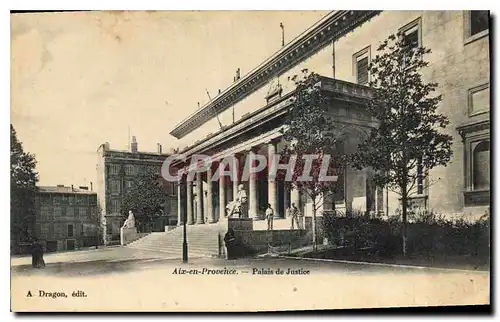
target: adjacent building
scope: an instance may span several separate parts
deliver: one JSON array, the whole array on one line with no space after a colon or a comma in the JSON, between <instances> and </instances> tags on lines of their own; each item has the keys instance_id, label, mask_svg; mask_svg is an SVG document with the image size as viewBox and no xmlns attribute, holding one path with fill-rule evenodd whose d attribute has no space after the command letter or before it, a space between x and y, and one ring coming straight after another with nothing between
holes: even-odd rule
<instances>
[{"instance_id":1,"label":"adjacent building","mask_svg":"<svg viewBox=\"0 0 500 322\"><path fill-rule=\"evenodd\" d=\"M81 186L77 188L70 186L59 185L57 186L39 186L36 196L36 216L35 229L37 238L45 243L47 251L73 250L84 247L95 246L99 239L99 231L100 221L97 209L97 193L85 186Z\"/></svg>"},{"instance_id":2,"label":"adjacent building","mask_svg":"<svg viewBox=\"0 0 500 322\"><path fill-rule=\"evenodd\" d=\"M146 171L161 172L161 167L166 157L171 154L162 152L162 146L158 144L156 153L150 152L143 152L138 150L138 143L135 137L132 137L129 151L111 149L109 143L105 143L100 146L97 151L98 155L97 167L97 190L102 219L104 226L104 239L106 244L120 243L120 229L126 217L128 211L122 210L122 204L125 193L130 189L135 178ZM165 194L165 202L163 206L164 212L163 217L154 224L153 230L159 231L163 231L165 226L173 225L177 225L177 204L176 189L174 183L164 182Z\"/></svg>"},{"instance_id":3,"label":"adjacent building","mask_svg":"<svg viewBox=\"0 0 500 322\"><path fill-rule=\"evenodd\" d=\"M347 137L345 152L353 151L377 123L366 111L365 107L370 96L368 65L380 43L390 35L401 32L415 45L421 45L433 50L426 58L430 65L423 71L425 80L439 83L437 94L443 95L438 111L449 117L450 123L446 130L453 138L453 158L447 167L437 167L429 170L429 181L419 183L412 202L417 208L430 210L443 214L457 214L471 218L483 214L490 206L490 70L489 13L485 11L333 11L245 75L241 76L239 68L233 83L216 97L186 119L182 121L169 133L187 145L181 152L188 158L197 153L211 155L216 161L230 154L245 159L250 153L263 154L270 157L283 148L281 129L283 118L291 104L294 86L288 79L306 69L322 75L321 87L332 98L329 112ZM186 217L188 224L216 223L224 214L225 205L234 198L240 179L212 182L206 178L211 177L216 168L211 168L198 175L195 182L182 182L178 187L178 221ZM370 171L347 168L339 178L343 183L342 193L324 201L321 211L331 210L334 202L337 209L357 210L363 213L394 214L400 207L399 197L385 189L373 187ZM248 217L261 219L267 203L271 204L279 217L284 218L284 208L292 202L298 205L307 216L311 216L311 200L298 190L287 191L281 182L271 181L265 171L243 183L248 194Z\"/></svg>"}]
</instances>

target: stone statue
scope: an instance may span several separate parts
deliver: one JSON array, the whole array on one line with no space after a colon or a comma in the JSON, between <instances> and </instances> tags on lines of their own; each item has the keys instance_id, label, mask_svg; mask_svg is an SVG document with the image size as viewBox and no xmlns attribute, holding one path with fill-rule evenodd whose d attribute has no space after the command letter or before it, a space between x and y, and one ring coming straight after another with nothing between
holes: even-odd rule
<instances>
[{"instance_id":1,"label":"stone statue","mask_svg":"<svg viewBox=\"0 0 500 322\"><path fill-rule=\"evenodd\" d=\"M237 194L236 199L230 202L226 207L227 215L228 217L232 217L235 213L238 213L240 218L244 216L246 212L245 212L247 201L247 194L242 183L238 186L238 190Z\"/></svg>"},{"instance_id":2,"label":"stone statue","mask_svg":"<svg viewBox=\"0 0 500 322\"><path fill-rule=\"evenodd\" d=\"M128 217L124 223L122 227L123 228L135 228L135 220L133 212L130 209Z\"/></svg>"}]
</instances>

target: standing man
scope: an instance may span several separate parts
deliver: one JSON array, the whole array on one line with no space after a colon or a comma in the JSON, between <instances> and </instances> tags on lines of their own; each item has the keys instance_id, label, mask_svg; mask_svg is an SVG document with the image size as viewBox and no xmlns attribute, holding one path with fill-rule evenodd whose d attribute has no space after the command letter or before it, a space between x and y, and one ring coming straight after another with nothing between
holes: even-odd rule
<instances>
[{"instance_id":1,"label":"standing man","mask_svg":"<svg viewBox=\"0 0 500 322\"><path fill-rule=\"evenodd\" d=\"M299 210L296 206L294 206L296 215L298 219L298 224L297 222L298 228L299 229L304 229L304 215Z\"/></svg>"},{"instance_id":2,"label":"standing man","mask_svg":"<svg viewBox=\"0 0 500 322\"><path fill-rule=\"evenodd\" d=\"M267 230L273 230L273 218L274 212L270 204L269 203L265 213L267 220L267 226L268 226Z\"/></svg>"},{"instance_id":3,"label":"standing man","mask_svg":"<svg viewBox=\"0 0 500 322\"><path fill-rule=\"evenodd\" d=\"M292 230L295 229L295 223L297 227L297 229L301 229L301 225L299 223L298 218L299 212L297 208L294 203L292 203L290 211L291 221L291 228Z\"/></svg>"}]
</instances>

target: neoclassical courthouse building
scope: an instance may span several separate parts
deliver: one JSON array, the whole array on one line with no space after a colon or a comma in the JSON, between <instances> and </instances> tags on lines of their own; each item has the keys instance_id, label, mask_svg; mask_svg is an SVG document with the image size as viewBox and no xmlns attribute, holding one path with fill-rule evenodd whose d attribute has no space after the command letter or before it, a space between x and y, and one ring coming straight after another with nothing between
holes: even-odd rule
<instances>
[{"instance_id":1,"label":"neoclassical courthouse building","mask_svg":"<svg viewBox=\"0 0 500 322\"><path fill-rule=\"evenodd\" d=\"M425 80L439 83L437 94L443 95L438 110L451 120L446 130L453 138L453 158L446 167L437 167L429 171L429 179L433 184L419 183L411 205L444 214L471 217L483 214L490 205L490 99L489 12L482 11L334 11L324 17L251 71L236 74L234 83L171 130L170 134L190 144L180 151L189 158L194 154L207 154L217 160L231 154L243 158L251 151L268 156L280 152L283 146L280 130L283 124L283 116L289 109L294 89L288 78L299 73L305 68L322 76L321 87L334 100L328 111L347 135L347 150L355 149L357 145L377 122L367 114L365 107L371 92L367 84L370 78L367 67L379 44L391 34L401 31L415 43L431 49L432 53L426 56L429 65L423 72ZM186 215L188 224L214 223L224 215L224 206L234 198L238 184L243 184L248 195L248 217L261 219L269 202L279 217L284 217L285 208L292 202L298 205L307 218L311 213L311 202L306 195L296 190L287 191L282 182L269 180L265 171L245 182L222 180L215 182L206 179L213 174L214 169L208 169L206 174L199 175L194 182L178 185L178 223ZM394 214L399 205L398 196L383 189L374 187L368 170L358 171L348 168L339 178L343 183L343 192L323 200L322 211L328 211L335 202L337 209L350 209L377 214Z\"/></svg>"}]
</instances>

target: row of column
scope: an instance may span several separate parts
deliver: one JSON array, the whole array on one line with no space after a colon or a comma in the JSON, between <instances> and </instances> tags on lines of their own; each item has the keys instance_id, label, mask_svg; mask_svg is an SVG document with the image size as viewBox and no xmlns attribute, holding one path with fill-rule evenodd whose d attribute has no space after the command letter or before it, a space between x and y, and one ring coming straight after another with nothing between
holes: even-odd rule
<instances>
[{"instance_id":1,"label":"row of column","mask_svg":"<svg viewBox=\"0 0 500 322\"><path fill-rule=\"evenodd\" d=\"M197 209L196 224L205 224L204 214L208 214L208 223L215 223L217 220L214 212L213 197L213 183L211 179L213 170L209 168L206 173L207 175L207 199L206 210L203 206L203 181L202 179L203 173L196 173L196 203ZM179 225L183 223L183 205L182 198L185 192L186 202L186 212L187 224L191 225L195 223L194 214L193 183L189 181L178 184L178 221ZM249 175L248 192L248 211L249 217L257 217L258 213L258 177L256 172ZM275 179L268 176L268 202L276 213L278 209L278 195L277 182ZM225 209L227 204L226 195L226 181L222 174L219 178L219 218L223 218L226 216ZM239 183L238 170L238 165L233 167L236 172L233 176L232 186L233 200L237 197ZM268 160L271 161L276 154L277 146L277 141L268 142ZM291 190L290 201L298 207L300 203L300 194L297 188ZM288 197L285 192L285 204ZM249 162L256 162L252 158ZM255 149L250 150L255 153Z\"/></svg>"}]
</instances>

